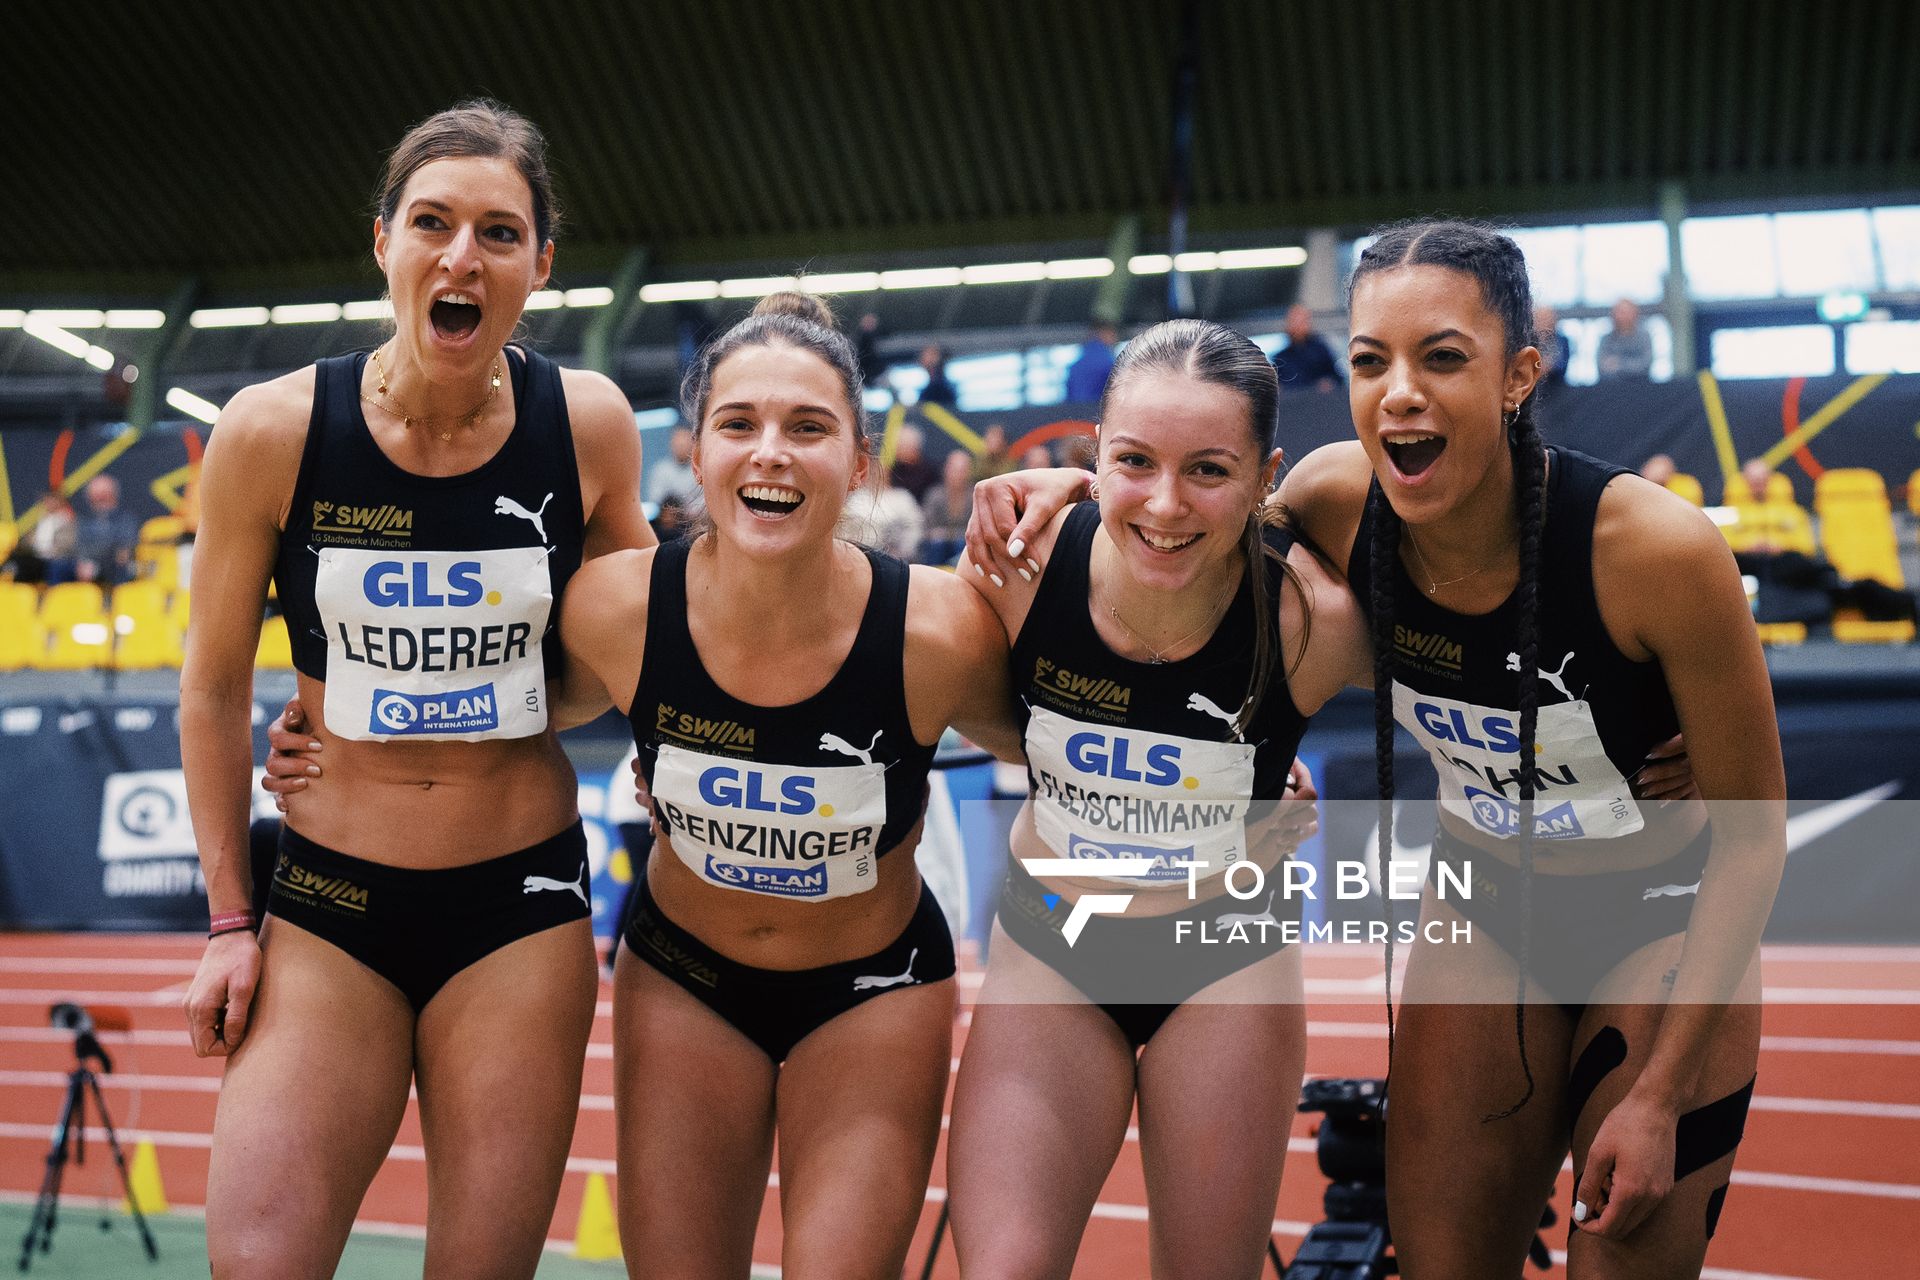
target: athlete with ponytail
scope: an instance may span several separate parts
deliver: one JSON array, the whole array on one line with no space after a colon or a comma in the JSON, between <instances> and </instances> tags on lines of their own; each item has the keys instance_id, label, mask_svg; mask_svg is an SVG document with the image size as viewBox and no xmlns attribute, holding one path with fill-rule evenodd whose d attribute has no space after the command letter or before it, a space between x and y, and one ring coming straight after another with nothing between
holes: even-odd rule
<instances>
[{"instance_id":1,"label":"athlete with ponytail","mask_svg":"<svg viewBox=\"0 0 1920 1280\"><path fill-rule=\"evenodd\" d=\"M561 634L569 657L628 714L656 816L657 842L637 881L615 974L615 1075L621 1236L632 1275L740 1277L748 1273L778 1131L784 1272L793 1276L898 1277L922 1209L949 1075L956 964L948 924L914 865L934 744L950 722L979 742L1010 750L1001 628L979 595L947 572L908 566L834 538L836 520L870 465L860 375L853 349L817 298L778 293L701 352L682 389L707 522L693 539L584 565L562 613Z\"/></svg>"},{"instance_id":2,"label":"athlete with ponytail","mask_svg":"<svg viewBox=\"0 0 1920 1280\"><path fill-rule=\"evenodd\" d=\"M1351 287L1350 400L1359 442L1316 450L1289 474L1280 495L1306 535L1341 559L1372 627L1382 882L1392 838L1393 724L1399 722L1433 755L1442 794L1433 879L1445 869L1471 883L1471 896L1443 898L1430 883L1393 1040L1387 1153L1389 1208L1401 1273L1415 1280L1517 1274L1568 1148L1577 1174L1568 1267L1574 1276L1698 1275L1725 1196L1754 1078L1759 1032L1757 943L1784 865L1784 779L1768 677L1732 557L1716 530L1690 506L1622 469L1541 441L1530 400L1540 373L1524 259L1512 241L1477 223L1417 222L1391 228L1363 253ZM1684 728L1691 782L1670 781L1675 766L1649 763ZM1472 942L1430 942L1432 922L1473 925ZM1008 495L989 492L975 506L1005 519ZM1013 536L1047 516L1033 501ZM1439 651L1410 637L1444 635Z\"/></svg>"},{"instance_id":3,"label":"athlete with ponytail","mask_svg":"<svg viewBox=\"0 0 1920 1280\"><path fill-rule=\"evenodd\" d=\"M1276 812L1307 717L1365 667L1365 625L1338 576L1295 541L1284 512L1265 506L1277 468L1275 371L1253 342L1219 325L1188 320L1158 325L1128 343L1108 381L1100 412L1098 500L1061 511L1035 538L1032 555L1048 564L1037 579L1025 563L990 598L1008 635L1032 791L1017 820L989 965L956 1086L949 1150L950 1197L959 1263L967 1277L1066 1276L1137 1101L1154 1275L1253 1275L1262 1266L1306 1052L1301 979L1277 862L1302 833L1281 831L1312 805ZM1082 897L1132 891L1124 915L1084 916ZM1251 879L1227 871L1249 858L1265 869L1265 889L1246 901ZM1024 859L1068 860L1074 875L1030 875ZM1121 870L1120 858L1141 859L1147 870Z\"/></svg>"}]
</instances>

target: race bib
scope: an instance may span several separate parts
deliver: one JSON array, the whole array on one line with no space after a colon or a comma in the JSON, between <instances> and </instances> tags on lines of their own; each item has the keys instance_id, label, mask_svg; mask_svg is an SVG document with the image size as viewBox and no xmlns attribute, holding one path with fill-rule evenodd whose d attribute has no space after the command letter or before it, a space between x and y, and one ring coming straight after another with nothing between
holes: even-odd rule
<instances>
[{"instance_id":1,"label":"race bib","mask_svg":"<svg viewBox=\"0 0 1920 1280\"><path fill-rule=\"evenodd\" d=\"M1500 837L1516 837L1519 827L1519 719L1516 711L1484 707L1416 691L1396 682L1393 689L1395 717L1430 754L1437 772L1442 807L1477 830ZM1617 838L1639 831L1645 824L1626 781L1608 758L1586 700L1539 706L1536 729L1534 834L1537 839Z\"/></svg>"},{"instance_id":2,"label":"race bib","mask_svg":"<svg viewBox=\"0 0 1920 1280\"><path fill-rule=\"evenodd\" d=\"M1025 750L1036 786L1033 810L1037 834L1057 856L1087 860L1089 876L1138 885L1140 877L1103 875L1098 864L1112 858L1147 858L1151 864L1146 881L1185 881L1188 861L1204 863L1197 875L1214 876L1248 855L1245 825L1254 785L1255 748L1248 744L1215 742L1078 721L1035 706L1026 729Z\"/></svg>"},{"instance_id":3,"label":"race bib","mask_svg":"<svg viewBox=\"0 0 1920 1280\"><path fill-rule=\"evenodd\" d=\"M878 841L886 820L885 767L877 763L842 766L792 766L711 756L665 743L659 749L652 777L652 793L675 855L702 880L719 887L785 898L820 901L866 891L877 885Z\"/></svg>"},{"instance_id":4,"label":"race bib","mask_svg":"<svg viewBox=\"0 0 1920 1280\"><path fill-rule=\"evenodd\" d=\"M475 551L390 551L331 547L321 549L314 595L329 649L323 715L330 731L352 740L473 741L527 737L545 730L548 712L541 644L553 603L544 546Z\"/></svg>"}]
</instances>

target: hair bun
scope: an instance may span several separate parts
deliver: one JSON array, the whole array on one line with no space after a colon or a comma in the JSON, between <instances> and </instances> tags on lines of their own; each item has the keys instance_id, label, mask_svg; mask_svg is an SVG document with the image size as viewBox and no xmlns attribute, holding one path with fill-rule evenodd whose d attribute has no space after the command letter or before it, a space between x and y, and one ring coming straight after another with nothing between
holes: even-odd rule
<instances>
[{"instance_id":1,"label":"hair bun","mask_svg":"<svg viewBox=\"0 0 1920 1280\"><path fill-rule=\"evenodd\" d=\"M816 295L795 290L787 290L768 295L760 300L751 313L754 317L785 315L817 325L830 331L836 330L836 322L832 311L825 301Z\"/></svg>"}]
</instances>

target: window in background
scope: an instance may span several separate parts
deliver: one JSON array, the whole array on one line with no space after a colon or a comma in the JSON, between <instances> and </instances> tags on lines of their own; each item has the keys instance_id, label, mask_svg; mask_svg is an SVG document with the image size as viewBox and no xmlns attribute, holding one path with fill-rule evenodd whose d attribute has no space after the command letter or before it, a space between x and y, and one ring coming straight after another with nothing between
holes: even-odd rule
<instances>
[{"instance_id":1,"label":"window in background","mask_svg":"<svg viewBox=\"0 0 1920 1280\"><path fill-rule=\"evenodd\" d=\"M1659 221L1586 225L1583 229L1582 287L1585 304L1606 307L1623 297L1645 304L1662 301L1669 261L1666 227Z\"/></svg>"},{"instance_id":2,"label":"window in background","mask_svg":"<svg viewBox=\"0 0 1920 1280\"><path fill-rule=\"evenodd\" d=\"M1847 373L1857 375L1880 373L1920 373L1920 321L1870 321L1851 324L1845 329L1845 360Z\"/></svg>"},{"instance_id":3,"label":"window in background","mask_svg":"<svg viewBox=\"0 0 1920 1280\"><path fill-rule=\"evenodd\" d=\"M1718 378L1772 378L1828 376L1836 371L1833 327L1818 324L1716 330L1711 336L1711 369Z\"/></svg>"},{"instance_id":4,"label":"window in background","mask_svg":"<svg viewBox=\"0 0 1920 1280\"><path fill-rule=\"evenodd\" d=\"M1025 355L1025 403L1032 405L1050 405L1062 403L1065 397L1067 372L1082 352L1082 344L1058 344L1049 346L1032 348Z\"/></svg>"},{"instance_id":5,"label":"window in background","mask_svg":"<svg viewBox=\"0 0 1920 1280\"><path fill-rule=\"evenodd\" d=\"M957 392L957 408L962 412L993 412L1017 409L1024 405L1022 355L1016 352L1000 352L948 360L946 371Z\"/></svg>"},{"instance_id":6,"label":"window in background","mask_svg":"<svg viewBox=\"0 0 1920 1280\"><path fill-rule=\"evenodd\" d=\"M1804 297L1839 291L1872 292L1878 285L1870 221L1865 209L1779 214L1773 219L1778 250L1781 292L1787 296Z\"/></svg>"},{"instance_id":7,"label":"window in background","mask_svg":"<svg viewBox=\"0 0 1920 1280\"><path fill-rule=\"evenodd\" d=\"M1565 308L1579 305L1581 297L1581 228L1574 226L1513 229L1508 233L1522 251L1528 263L1533 299L1536 304Z\"/></svg>"},{"instance_id":8,"label":"window in background","mask_svg":"<svg viewBox=\"0 0 1920 1280\"><path fill-rule=\"evenodd\" d=\"M1872 214L1882 278L1881 287L1890 291L1920 291L1920 205L1874 209Z\"/></svg>"},{"instance_id":9,"label":"window in background","mask_svg":"<svg viewBox=\"0 0 1920 1280\"><path fill-rule=\"evenodd\" d=\"M1556 327L1568 339L1570 346L1567 380L1569 385L1590 386L1598 382L1597 357L1599 341L1612 327L1612 319L1606 316L1581 319L1563 319ZM1654 351L1649 377L1656 382L1670 381L1673 377L1672 330L1665 316L1643 313L1640 322L1649 335Z\"/></svg>"},{"instance_id":10,"label":"window in background","mask_svg":"<svg viewBox=\"0 0 1920 1280\"><path fill-rule=\"evenodd\" d=\"M1772 298L1780 293L1773 220L1765 215L1688 218L1681 225L1682 249L1689 293L1697 299Z\"/></svg>"}]
</instances>

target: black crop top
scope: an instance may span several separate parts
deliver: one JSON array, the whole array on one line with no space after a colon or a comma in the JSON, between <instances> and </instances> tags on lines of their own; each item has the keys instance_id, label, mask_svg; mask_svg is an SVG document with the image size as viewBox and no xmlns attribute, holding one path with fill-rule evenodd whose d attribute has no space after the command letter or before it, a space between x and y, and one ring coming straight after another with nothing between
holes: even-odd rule
<instances>
[{"instance_id":1,"label":"black crop top","mask_svg":"<svg viewBox=\"0 0 1920 1280\"><path fill-rule=\"evenodd\" d=\"M678 857L704 881L722 887L799 900L820 900L865 891L877 884L877 860L902 842L921 818L934 748L916 741L907 709L904 658L909 572L906 564L869 550L872 587L854 643L840 669L820 692L796 704L772 708L745 703L725 692L709 677L687 625L686 580L690 543L677 541L658 548L652 569L643 667L628 717L662 827Z\"/></svg>"},{"instance_id":2,"label":"black crop top","mask_svg":"<svg viewBox=\"0 0 1920 1280\"><path fill-rule=\"evenodd\" d=\"M380 450L368 428L358 399L364 352L319 361L313 408L286 528L280 536L274 575L297 670L326 684L324 721L338 736L368 740L474 740L530 736L546 729L549 656L544 649L565 585L581 562L584 528L579 472L558 368L543 356L507 350L517 414L512 432L491 459L461 476L427 477L404 471Z\"/></svg>"},{"instance_id":3,"label":"black crop top","mask_svg":"<svg viewBox=\"0 0 1920 1280\"><path fill-rule=\"evenodd\" d=\"M1593 585L1593 527L1605 485L1627 469L1557 446L1550 453L1537 602L1539 707L1536 734L1536 837L1559 840L1621 837L1640 830L1645 822L1627 783L1652 747L1678 732L1677 714L1659 662L1631 660L1615 647L1602 620ZM1392 672L1395 717L1432 756L1439 778L1442 808L1456 820L1487 835L1512 836L1518 831L1518 601L1513 595L1485 615L1463 615L1439 607L1394 557ZM1370 549L1373 526L1370 506L1350 551L1348 575L1354 594L1372 616Z\"/></svg>"},{"instance_id":4,"label":"black crop top","mask_svg":"<svg viewBox=\"0 0 1920 1280\"><path fill-rule=\"evenodd\" d=\"M1145 880L1186 879L1186 859L1207 863L1201 874L1217 874L1246 855L1245 826L1250 801L1279 799L1308 720L1296 708L1284 674L1283 647L1276 638L1269 660L1276 666L1244 736L1232 731L1248 693L1255 649L1250 568L1214 635L1193 656L1162 664L1138 662L1115 654L1100 637L1090 615L1089 565L1100 509L1088 501L1068 513L1009 660L1026 750L1036 829L1055 856L1080 859L1145 858L1153 865ZM1266 573L1276 622L1284 569L1268 556L1256 569ZM1267 529L1266 544L1283 558L1294 540L1285 529ZM1136 885L1142 877L1114 876Z\"/></svg>"}]
</instances>

